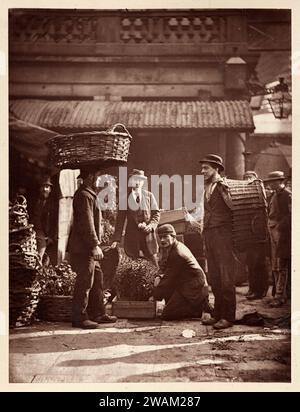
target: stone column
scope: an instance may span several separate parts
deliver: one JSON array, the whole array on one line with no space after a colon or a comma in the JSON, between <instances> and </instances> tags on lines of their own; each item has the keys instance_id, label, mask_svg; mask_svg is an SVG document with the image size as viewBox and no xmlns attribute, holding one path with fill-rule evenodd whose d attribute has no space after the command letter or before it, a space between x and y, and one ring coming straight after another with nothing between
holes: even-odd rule
<instances>
[{"instance_id":1,"label":"stone column","mask_svg":"<svg viewBox=\"0 0 300 412\"><path fill-rule=\"evenodd\" d=\"M240 133L233 131L231 132L227 132L226 141L226 160L225 167L226 165L225 173L228 178L237 179L242 179L245 169L245 161L244 157L245 145L245 133Z\"/></svg>"}]
</instances>

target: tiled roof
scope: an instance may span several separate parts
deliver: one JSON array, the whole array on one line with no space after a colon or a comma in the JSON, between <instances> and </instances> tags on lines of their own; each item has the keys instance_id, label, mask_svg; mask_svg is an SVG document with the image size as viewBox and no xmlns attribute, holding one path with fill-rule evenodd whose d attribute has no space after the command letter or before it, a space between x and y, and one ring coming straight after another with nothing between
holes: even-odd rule
<instances>
[{"instance_id":1,"label":"tiled roof","mask_svg":"<svg viewBox=\"0 0 300 412\"><path fill-rule=\"evenodd\" d=\"M116 123L123 123L129 128L192 128L254 130L254 126L251 109L247 101L145 101L120 101L116 102L108 101L48 101L33 99L13 100L10 105L10 110L20 119L45 128L54 130L59 129L93 129L106 128Z\"/></svg>"}]
</instances>

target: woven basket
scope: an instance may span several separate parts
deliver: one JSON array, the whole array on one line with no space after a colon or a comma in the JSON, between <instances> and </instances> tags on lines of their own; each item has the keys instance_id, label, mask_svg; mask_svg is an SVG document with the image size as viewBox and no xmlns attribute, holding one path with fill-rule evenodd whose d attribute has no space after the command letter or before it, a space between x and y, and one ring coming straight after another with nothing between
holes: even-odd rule
<instances>
[{"instance_id":1,"label":"woven basket","mask_svg":"<svg viewBox=\"0 0 300 412\"><path fill-rule=\"evenodd\" d=\"M267 207L265 194L262 182L258 179L251 182L242 180L234 180L226 179L233 205L232 211L233 233L233 240L235 249L241 252L258 243L264 243L268 240L267 217Z\"/></svg>"},{"instance_id":2,"label":"woven basket","mask_svg":"<svg viewBox=\"0 0 300 412\"><path fill-rule=\"evenodd\" d=\"M38 315L39 319L48 321L59 322L71 322L72 316L72 296L59 296L55 295L51 296L49 295L41 296L38 307Z\"/></svg>"},{"instance_id":3,"label":"woven basket","mask_svg":"<svg viewBox=\"0 0 300 412\"><path fill-rule=\"evenodd\" d=\"M121 124L116 124L106 131L97 131L71 134L67 135L57 135L48 141L50 149L50 156L51 160L55 166L61 169L75 169L83 167L108 167L126 163L128 157L131 140L132 138L125 126Z\"/></svg>"},{"instance_id":4,"label":"woven basket","mask_svg":"<svg viewBox=\"0 0 300 412\"><path fill-rule=\"evenodd\" d=\"M152 294L154 284L154 280L159 269L150 261L144 258L138 258L134 259L126 254L123 248L119 247L119 248L104 250L104 258L101 263L101 268L104 275L104 280L110 278L111 287L115 290L118 298L125 299L132 301L147 301Z\"/></svg>"},{"instance_id":5,"label":"woven basket","mask_svg":"<svg viewBox=\"0 0 300 412\"><path fill-rule=\"evenodd\" d=\"M10 230L18 230L19 228L23 228L28 226L28 220L29 218L27 210L27 202L25 197L21 195L18 195L14 203L10 203L9 206L9 226Z\"/></svg>"},{"instance_id":6,"label":"woven basket","mask_svg":"<svg viewBox=\"0 0 300 412\"><path fill-rule=\"evenodd\" d=\"M18 327L31 324L34 318L39 299L40 290L40 286L37 280L37 271L33 270L22 270L18 271L10 271L9 305L9 321L10 327Z\"/></svg>"}]
</instances>

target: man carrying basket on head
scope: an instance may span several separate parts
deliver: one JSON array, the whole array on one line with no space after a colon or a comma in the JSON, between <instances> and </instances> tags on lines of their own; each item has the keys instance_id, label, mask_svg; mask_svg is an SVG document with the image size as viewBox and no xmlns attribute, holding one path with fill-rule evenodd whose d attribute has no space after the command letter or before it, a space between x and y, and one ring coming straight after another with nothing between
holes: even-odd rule
<instances>
[{"instance_id":1,"label":"man carrying basket on head","mask_svg":"<svg viewBox=\"0 0 300 412\"><path fill-rule=\"evenodd\" d=\"M70 254L70 262L73 269L77 274L73 296L72 323L73 327L77 327L85 329L94 329L98 327L98 323L108 323L116 322L117 318L106 314L103 299L103 276L99 262L103 259L103 253L101 249L101 231L100 233L102 215L97 202L96 187L96 182L101 171L92 168L88 169L81 169L80 177L84 182L75 193L73 201L73 224L68 243L68 250Z\"/></svg>"}]
</instances>

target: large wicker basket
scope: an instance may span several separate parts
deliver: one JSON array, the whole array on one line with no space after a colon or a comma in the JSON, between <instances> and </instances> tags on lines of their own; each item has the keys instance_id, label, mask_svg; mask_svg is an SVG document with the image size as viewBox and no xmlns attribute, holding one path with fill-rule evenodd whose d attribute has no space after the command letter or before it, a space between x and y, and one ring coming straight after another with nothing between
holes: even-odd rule
<instances>
[{"instance_id":1,"label":"large wicker basket","mask_svg":"<svg viewBox=\"0 0 300 412\"><path fill-rule=\"evenodd\" d=\"M241 252L254 245L267 242L268 238L267 221L267 206L265 194L262 182L261 180L257 179L251 182L242 180L234 180L226 179L226 183L228 184L231 198L233 205L232 211L233 233L233 240L235 249Z\"/></svg>"},{"instance_id":2,"label":"large wicker basket","mask_svg":"<svg viewBox=\"0 0 300 412\"><path fill-rule=\"evenodd\" d=\"M138 258L134 259L126 254L123 248L119 247L119 248L104 250L104 258L101 263L101 268L104 275L104 281L109 278L110 279L111 287L116 293L119 299L134 301L147 301L152 294L155 276L157 275L158 269L152 262L144 258Z\"/></svg>"},{"instance_id":3,"label":"large wicker basket","mask_svg":"<svg viewBox=\"0 0 300 412\"><path fill-rule=\"evenodd\" d=\"M116 124L106 131L98 131L78 133L66 135L56 135L47 142L50 148L50 157L53 164L60 169L75 169L83 167L110 167L126 163L128 157L130 145L132 137L124 125L120 124Z\"/></svg>"},{"instance_id":4,"label":"large wicker basket","mask_svg":"<svg viewBox=\"0 0 300 412\"><path fill-rule=\"evenodd\" d=\"M72 316L72 296L45 295L40 297L40 301L38 307L38 315L39 319L47 321L60 322L71 322Z\"/></svg>"}]
</instances>

